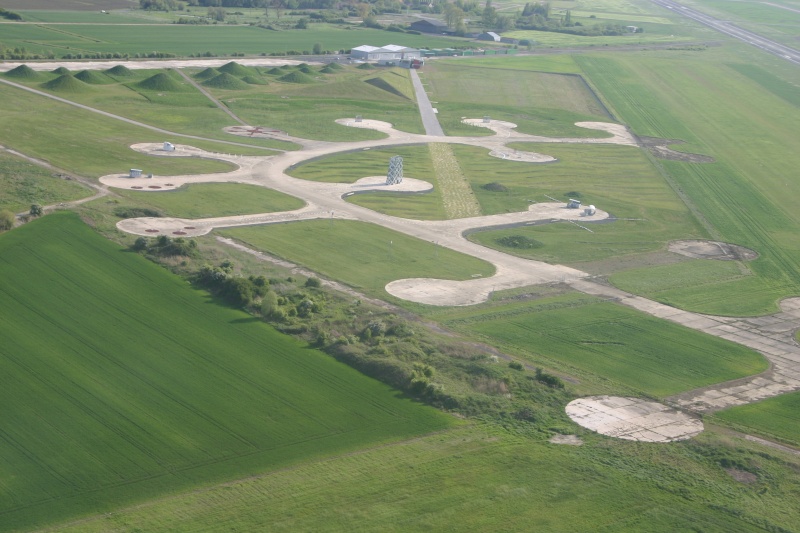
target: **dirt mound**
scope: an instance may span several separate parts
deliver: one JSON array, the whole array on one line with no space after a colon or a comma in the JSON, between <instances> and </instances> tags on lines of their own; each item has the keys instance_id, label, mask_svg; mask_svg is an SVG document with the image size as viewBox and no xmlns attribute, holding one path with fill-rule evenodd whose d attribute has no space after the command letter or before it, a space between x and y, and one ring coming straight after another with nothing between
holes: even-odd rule
<instances>
[{"instance_id":1,"label":"dirt mound","mask_svg":"<svg viewBox=\"0 0 800 533\"><path fill-rule=\"evenodd\" d=\"M105 70L104 72L109 75L125 77L134 75L132 71L123 65L118 65Z\"/></svg>"},{"instance_id":2,"label":"dirt mound","mask_svg":"<svg viewBox=\"0 0 800 533\"><path fill-rule=\"evenodd\" d=\"M154 75L142 81L137 84L139 88L147 90L168 92L184 90L180 83L179 83L167 74L162 72Z\"/></svg>"},{"instance_id":3,"label":"dirt mound","mask_svg":"<svg viewBox=\"0 0 800 533\"><path fill-rule=\"evenodd\" d=\"M278 81L289 83L305 84L309 84L314 83L314 79L303 73L295 71L284 75L278 78Z\"/></svg>"},{"instance_id":4,"label":"dirt mound","mask_svg":"<svg viewBox=\"0 0 800 533\"><path fill-rule=\"evenodd\" d=\"M91 91L91 87L70 74L64 74L46 83L42 84L42 88L55 92L76 93L83 93Z\"/></svg>"},{"instance_id":5,"label":"dirt mound","mask_svg":"<svg viewBox=\"0 0 800 533\"><path fill-rule=\"evenodd\" d=\"M83 70L73 76L77 79L85 83L98 85L103 84L107 84L113 81L97 71Z\"/></svg>"},{"instance_id":6,"label":"dirt mound","mask_svg":"<svg viewBox=\"0 0 800 533\"><path fill-rule=\"evenodd\" d=\"M35 71L26 65L24 64L8 71L5 75L10 78L21 80L35 80L40 79L40 74Z\"/></svg>"},{"instance_id":7,"label":"dirt mound","mask_svg":"<svg viewBox=\"0 0 800 533\"><path fill-rule=\"evenodd\" d=\"M217 76L202 83L204 86L228 90L241 90L247 88L247 83L228 73L223 72Z\"/></svg>"},{"instance_id":8,"label":"dirt mound","mask_svg":"<svg viewBox=\"0 0 800 533\"><path fill-rule=\"evenodd\" d=\"M253 75L254 73L252 70L242 65L232 61L218 68L219 71L225 73L238 77L242 77L248 75Z\"/></svg>"},{"instance_id":9,"label":"dirt mound","mask_svg":"<svg viewBox=\"0 0 800 533\"><path fill-rule=\"evenodd\" d=\"M681 241L674 241L668 244L668 251L689 257L702 259L725 260L748 261L754 260L758 257L758 253L753 250L738 245L716 241L694 240L685 240Z\"/></svg>"},{"instance_id":10,"label":"dirt mound","mask_svg":"<svg viewBox=\"0 0 800 533\"><path fill-rule=\"evenodd\" d=\"M220 73L218 70L212 67L209 67L194 75L195 79L207 80L215 77L219 75Z\"/></svg>"}]
</instances>

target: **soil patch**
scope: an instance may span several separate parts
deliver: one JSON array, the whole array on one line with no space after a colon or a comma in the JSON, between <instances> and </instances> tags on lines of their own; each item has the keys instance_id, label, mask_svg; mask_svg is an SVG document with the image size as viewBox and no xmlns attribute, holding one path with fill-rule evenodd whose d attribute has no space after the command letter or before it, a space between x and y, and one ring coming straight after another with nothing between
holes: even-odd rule
<instances>
[{"instance_id":1,"label":"soil patch","mask_svg":"<svg viewBox=\"0 0 800 533\"><path fill-rule=\"evenodd\" d=\"M693 240L685 240L681 241L673 241L668 246L668 251L689 257L695 258L721 260L752 261L758 257L758 253L753 250L737 245L715 241Z\"/></svg>"},{"instance_id":2,"label":"soil patch","mask_svg":"<svg viewBox=\"0 0 800 533\"><path fill-rule=\"evenodd\" d=\"M758 479L756 475L750 472L745 471L733 468L725 468L726 472L737 481L746 484L751 484L757 482Z\"/></svg>"},{"instance_id":3,"label":"soil patch","mask_svg":"<svg viewBox=\"0 0 800 533\"><path fill-rule=\"evenodd\" d=\"M644 147L648 149L653 155L661 159L695 163L711 163L716 161L713 157L697 154L680 152L670 149L668 145L675 144L683 144L685 141L674 139L666 139L651 137L638 137Z\"/></svg>"},{"instance_id":4,"label":"soil patch","mask_svg":"<svg viewBox=\"0 0 800 533\"><path fill-rule=\"evenodd\" d=\"M549 439L549 442L555 444L559 444L577 446L581 446L584 442L577 435L555 435Z\"/></svg>"}]
</instances>

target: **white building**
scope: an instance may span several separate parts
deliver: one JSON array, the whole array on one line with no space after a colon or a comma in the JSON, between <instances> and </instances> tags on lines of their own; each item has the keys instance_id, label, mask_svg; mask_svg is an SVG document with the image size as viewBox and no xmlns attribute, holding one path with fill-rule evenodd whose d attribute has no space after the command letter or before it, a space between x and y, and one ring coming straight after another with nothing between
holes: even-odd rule
<instances>
[{"instance_id":1,"label":"white building","mask_svg":"<svg viewBox=\"0 0 800 533\"><path fill-rule=\"evenodd\" d=\"M417 49L396 45L391 44L381 47L377 47L369 45L363 45L351 49L350 58L364 61L393 62L397 62L404 59L417 59L421 58L421 52Z\"/></svg>"},{"instance_id":2,"label":"white building","mask_svg":"<svg viewBox=\"0 0 800 533\"><path fill-rule=\"evenodd\" d=\"M131 168L129 172L129 176L130 178L134 178L141 177L142 175L142 171L141 169L137 169Z\"/></svg>"}]
</instances>

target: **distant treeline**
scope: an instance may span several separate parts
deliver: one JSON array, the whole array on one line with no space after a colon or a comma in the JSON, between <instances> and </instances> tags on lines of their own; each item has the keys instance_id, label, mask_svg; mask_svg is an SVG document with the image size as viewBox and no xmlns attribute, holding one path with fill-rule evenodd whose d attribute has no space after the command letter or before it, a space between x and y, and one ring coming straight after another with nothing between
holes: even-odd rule
<instances>
[{"instance_id":1,"label":"distant treeline","mask_svg":"<svg viewBox=\"0 0 800 533\"><path fill-rule=\"evenodd\" d=\"M22 17L18 14L7 10L1 7L0 8L0 17L8 20L17 21L21 21Z\"/></svg>"}]
</instances>

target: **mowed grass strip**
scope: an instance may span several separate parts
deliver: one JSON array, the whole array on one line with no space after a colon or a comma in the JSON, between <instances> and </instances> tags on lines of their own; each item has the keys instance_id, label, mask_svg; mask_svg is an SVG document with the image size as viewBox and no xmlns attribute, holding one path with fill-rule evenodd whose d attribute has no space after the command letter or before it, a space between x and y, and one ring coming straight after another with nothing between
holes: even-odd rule
<instances>
[{"instance_id":1,"label":"mowed grass strip","mask_svg":"<svg viewBox=\"0 0 800 533\"><path fill-rule=\"evenodd\" d=\"M125 190L114 190L117 194L129 200L133 205L150 207L162 211L165 216L185 218L202 218L286 211L302 208L305 203L300 199L263 187L253 185L229 183L215 184L192 184L173 191L157 192L140 192Z\"/></svg>"},{"instance_id":2,"label":"mowed grass strip","mask_svg":"<svg viewBox=\"0 0 800 533\"><path fill-rule=\"evenodd\" d=\"M215 304L202 292L190 289L182 279L98 236L71 213L58 212L0 237L0 273L1 277L0 364L0 459L4 499L0 500L0 530L24 529L93 512L106 512L115 506L205 484L257 473L318 457L447 427L452 423L442 413L400 399L387 387L286 336L242 312Z\"/></svg>"},{"instance_id":3,"label":"mowed grass strip","mask_svg":"<svg viewBox=\"0 0 800 533\"><path fill-rule=\"evenodd\" d=\"M755 403L732 408L715 413L713 417L734 426L743 431L762 435L769 439L776 439L796 447L800 447L800 393L796 392L771 398Z\"/></svg>"},{"instance_id":4,"label":"mowed grass strip","mask_svg":"<svg viewBox=\"0 0 800 533\"><path fill-rule=\"evenodd\" d=\"M365 290L370 294L388 297L384 289L386 284L397 279L424 277L461 280L470 279L475 275L486 277L494 274L494 267L486 262L380 226L353 221L337 220L320 220L252 227L226 229L219 233L237 239L253 247L303 265L326 276Z\"/></svg>"},{"instance_id":5,"label":"mowed grass strip","mask_svg":"<svg viewBox=\"0 0 800 533\"><path fill-rule=\"evenodd\" d=\"M445 212L448 219L465 218L481 215L481 208L468 182L450 145L442 143L430 143L429 148L438 183L441 190Z\"/></svg>"},{"instance_id":6,"label":"mowed grass strip","mask_svg":"<svg viewBox=\"0 0 800 533\"><path fill-rule=\"evenodd\" d=\"M477 334L494 345L506 347L523 356L541 357L588 372L650 395L661 397L761 372L767 368L767 363L760 354L743 346L657 319L620 305L598 301L590 302L568 296L480 311L465 311L445 321L446 325L467 333Z\"/></svg>"}]
</instances>

